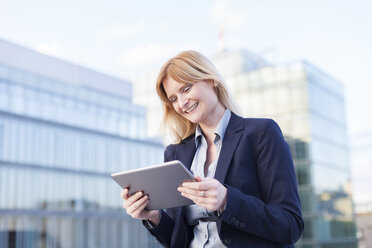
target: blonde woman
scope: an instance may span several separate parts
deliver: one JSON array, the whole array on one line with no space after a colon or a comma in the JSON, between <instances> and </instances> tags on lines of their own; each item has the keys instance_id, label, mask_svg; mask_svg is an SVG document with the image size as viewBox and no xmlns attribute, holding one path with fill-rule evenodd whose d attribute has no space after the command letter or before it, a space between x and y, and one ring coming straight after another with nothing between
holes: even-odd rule
<instances>
[{"instance_id":1,"label":"blonde woman","mask_svg":"<svg viewBox=\"0 0 372 248\"><path fill-rule=\"evenodd\" d=\"M196 51L185 51L170 59L161 69L157 81L156 88L164 108L164 122L177 141L167 147L164 154L165 161L180 159L190 170L198 181L184 183L178 189L182 195L192 200L194 205L163 210L146 211L145 208L149 201L148 197L140 192L130 195L126 189L121 192L126 212L134 218L142 219L145 226L164 247L291 247L299 239L304 227L294 168L289 148L277 124L271 119L242 118L220 75L208 59Z\"/></svg>"}]
</instances>

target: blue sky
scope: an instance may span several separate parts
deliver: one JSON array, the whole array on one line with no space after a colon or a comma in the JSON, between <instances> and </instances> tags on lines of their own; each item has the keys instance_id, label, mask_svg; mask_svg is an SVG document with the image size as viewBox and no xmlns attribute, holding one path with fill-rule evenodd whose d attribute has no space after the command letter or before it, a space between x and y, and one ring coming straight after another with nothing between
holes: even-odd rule
<instances>
[{"instance_id":1,"label":"blue sky","mask_svg":"<svg viewBox=\"0 0 372 248\"><path fill-rule=\"evenodd\" d=\"M218 32L223 28L226 47L232 49L244 48L262 55L272 62L279 63L302 59L306 59L344 84L349 133L351 144L351 158L356 202L372 201L369 191L372 186L372 163L368 152L372 151L372 116L368 110L372 105L372 60L371 1L321 0L304 1L286 0L246 0L216 1L212 0L194 1L126 1L110 0L106 1L68 0L61 1L39 0L0 0L0 38L76 63L104 72L124 78L130 78L142 72L157 69L164 60L184 49L196 49L209 56L213 55L218 49Z\"/></svg>"}]
</instances>

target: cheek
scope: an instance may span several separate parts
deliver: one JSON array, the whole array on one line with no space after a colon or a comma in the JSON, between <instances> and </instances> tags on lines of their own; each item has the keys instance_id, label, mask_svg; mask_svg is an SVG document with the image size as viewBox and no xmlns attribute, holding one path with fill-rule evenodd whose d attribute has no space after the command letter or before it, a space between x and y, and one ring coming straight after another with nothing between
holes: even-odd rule
<instances>
[{"instance_id":1,"label":"cheek","mask_svg":"<svg viewBox=\"0 0 372 248\"><path fill-rule=\"evenodd\" d=\"M208 94L207 98L206 98L208 103L214 105L218 102L218 99L215 93L213 92L212 92Z\"/></svg>"},{"instance_id":2,"label":"cheek","mask_svg":"<svg viewBox=\"0 0 372 248\"><path fill-rule=\"evenodd\" d=\"M181 114L181 110L178 104L172 104L174 110L179 114Z\"/></svg>"}]
</instances>

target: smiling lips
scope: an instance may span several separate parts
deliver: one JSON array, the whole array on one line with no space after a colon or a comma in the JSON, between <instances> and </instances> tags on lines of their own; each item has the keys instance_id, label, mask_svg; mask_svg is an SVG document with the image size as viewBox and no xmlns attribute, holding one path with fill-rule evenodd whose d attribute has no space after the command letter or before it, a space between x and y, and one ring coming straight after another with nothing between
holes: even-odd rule
<instances>
[{"instance_id":1,"label":"smiling lips","mask_svg":"<svg viewBox=\"0 0 372 248\"><path fill-rule=\"evenodd\" d=\"M200 103L196 102L198 103L193 104L189 109L185 111L187 114L191 113L198 105Z\"/></svg>"}]
</instances>

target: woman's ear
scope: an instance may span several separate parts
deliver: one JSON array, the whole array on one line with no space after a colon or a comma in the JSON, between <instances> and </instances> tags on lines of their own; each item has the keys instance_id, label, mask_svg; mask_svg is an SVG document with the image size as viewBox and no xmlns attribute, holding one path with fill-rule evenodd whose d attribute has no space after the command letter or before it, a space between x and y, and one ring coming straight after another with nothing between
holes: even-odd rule
<instances>
[{"instance_id":1,"label":"woman's ear","mask_svg":"<svg viewBox=\"0 0 372 248\"><path fill-rule=\"evenodd\" d=\"M210 81L213 87L216 88L217 86L217 82L213 80Z\"/></svg>"},{"instance_id":2,"label":"woman's ear","mask_svg":"<svg viewBox=\"0 0 372 248\"><path fill-rule=\"evenodd\" d=\"M213 80L212 83L213 88L216 94L218 95L218 89L217 85L218 85L216 81Z\"/></svg>"}]
</instances>

